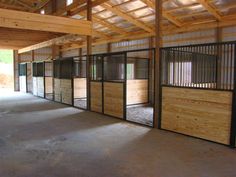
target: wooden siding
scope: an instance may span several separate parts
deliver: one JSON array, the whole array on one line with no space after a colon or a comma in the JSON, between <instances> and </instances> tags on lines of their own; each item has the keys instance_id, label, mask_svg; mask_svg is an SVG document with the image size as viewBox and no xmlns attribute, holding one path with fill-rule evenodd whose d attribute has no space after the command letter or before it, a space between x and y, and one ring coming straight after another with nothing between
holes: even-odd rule
<instances>
[{"instance_id":1,"label":"wooden siding","mask_svg":"<svg viewBox=\"0 0 236 177\"><path fill-rule=\"evenodd\" d=\"M143 103L147 103L148 101L148 80L127 80L127 105Z\"/></svg>"},{"instance_id":2,"label":"wooden siding","mask_svg":"<svg viewBox=\"0 0 236 177\"><path fill-rule=\"evenodd\" d=\"M114 116L119 118L123 118L124 110L123 112L124 104L124 94L123 83L118 83L104 82L104 113L108 115Z\"/></svg>"},{"instance_id":3,"label":"wooden siding","mask_svg":"<svg viewBox=\"0 0 236 177\"><path fill-rule=\"evenodd\" d=\"M87 97L87 89L86 91L87 87L87 79L85 78L75 78L74 81L74 98L83 98Z\"/></svg>"},{"instance_id":4,"label":"wooden siding","mask_svg":"<svg viewBox=\"0 0 236 177\"><path fill-rule=\"evenodd\" d=\"M90 90L91 104L91 111L100 112L101 114L102 110L102 83L100 82L91 82Z\"/></svg>"},{"instance_id":5,"label":"wooden siding","mask_svg":"<svg viewBox=\"0 0 236 177\"><path fill-rule=\"evenodd\" d=\"M161 127L165 129L208 140L229 145L230 133L232 101L232 92L226 91L220 91L197 89L180 88L162 87L162 116Z\"/></svg>"}]
</instances>

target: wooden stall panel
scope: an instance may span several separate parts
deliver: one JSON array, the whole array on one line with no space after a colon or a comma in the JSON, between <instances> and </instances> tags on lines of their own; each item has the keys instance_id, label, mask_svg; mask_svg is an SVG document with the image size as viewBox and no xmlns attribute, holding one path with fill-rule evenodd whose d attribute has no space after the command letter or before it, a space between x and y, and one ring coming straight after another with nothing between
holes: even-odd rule
<instances>
[{"instance_id":1,"label":"wooden stall panel","mask_svg":"<svg viewBox=\"0 0 236 177\"><path fill-rule=\"evenodd\" d=\"M72 105L72 84L71 79L61 79L60 88L61 86L61 100L62 98L61 102L67 104Z\"/></svg>"},{"instance_id":2,"label":"wooden stall panel","mask_svg":"<svg viewBox=\"0 0 236 177\"><path fill-rule=\"evenodd\" d=\"M32 78L32 64L31 63L27 63L27 91L31 93L32 93L33 88L33 84L32 81L33 83Z\"/></svg>"},{"instance_id":3,"label":"wooden stall panel","mask_svg":"<svg viewBox=\"0 0 236 177\"><path fill-rule=\"evenodd\" d=\"M102 113L102 83L100 82L91 82L90 85L90 97L91 111L99 112Z\"/></svg>"},{"instance_id":4,"label":"wooden stall panel","mask_svg":"<svg viewBox=\"0 0 236 177\"><path fill-rule=\"evenodd\" d=\"M37 77L37 80L38 84L37 82L38 96L40 97L44 97L44 77Z\"/></svg>"},{"instance_id":5,"label":"wooden stall panel","mask_svg":"<svg viewBox=\"0 0 236 177\"><path fill-rule=\"evenodd\" d=\"M26 76L19 76L20 86L20 91L22 92L26 92L27 91L26 84L27 84L26 80Z\"/></svg>"},{"instance_id":6,"label":"wooden stall panel","mask_svg":"<svg viewBox=\"0 0 236 177\"><path fill-rule=\"evenodd\" d=\"M118 83L104 82L104 113L108 115L114 116L120 118L124 118L124 103L125 105L124 98L124 92L123 83Z\"/></svg>"},{"instance_id":7,"label":"wooden stall panel","mask_svg":"<svg viewBox=\"0 0 236 177\"><path fill-rule=\"evenodd\" d=\"M74 81L74 98L86 98L87 96L87 79L85 78L75 78Z\"/></svg>"},{"instance_id":8,"label":"wooden stall panel","mask_svg":"<svg viewBox=\"0 0 236 177\"><path fill-rule=\"evenodd\" d=\"M37 78L38 77L33 77L33 95L38 96L38 90L37 83L38 85Z\"/></svg>"},{"instance_id":9,"label":"wooden stall panel","mask_svg":"<svg viewBox=\"0 0 236 177\"><path fill-rule=\"evenodd\" d=\"M231 116L232 96L232 92L195 89L180 88L162 87L162 118L161 127L165 129L201 138L224 144L229 144L230 134Z\"/></svg>"},{"instance_id":10,"label":"wooden stall panel","mask_svg":"<svg viewBox=\"0 0 236 177\"><path fill-rule=\"evenodd\" d=\"M45 92L48 93L53 93L53 78L51 77L45 77Z\"/></svg>"},{"instance_id":11,"label":"wooden stall panel","mask_svg":"<svg viewBox=\"0 0 236 177\"><path fill-rule=\"evenodd\" d=\"M146 80L142 79L144 80L127 80L127 105L135 104L146 103L148 102L148 80L144 79Z\"/></svg>"},{"instance_id":12,"label":"wooden stall panel","mask_svg":"<svg viewBox=\"0 0 236 177\"><path fill-rule=\"evenodd\" d=\"M54 100L58 102L61 102L61 96L60 85L60 81L61 83L60 79L55 78L54 81Z\"/></svg>"}]
</instances>

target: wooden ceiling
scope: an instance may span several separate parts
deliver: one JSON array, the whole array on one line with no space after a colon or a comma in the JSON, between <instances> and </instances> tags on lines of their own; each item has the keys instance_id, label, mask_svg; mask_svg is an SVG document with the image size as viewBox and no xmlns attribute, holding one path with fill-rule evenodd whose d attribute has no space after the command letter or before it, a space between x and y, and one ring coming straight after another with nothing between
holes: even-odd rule
<instances>
[{"instance_id":1,"label":"wooden ceiling","mask_svg":"<svg viewBox=\"0 0 236 177\"><path fill-rule=\"evenodd\" d=\"M106 43L143 38L153 36L155 35L155 0L92 0L93 12L93 45L97 45ZM236 25L236 4L235 0L163 0L163 6L162 35L165 35L212 28L230 26ZM49 4L53 7L53 3L57 0L9 0L11 1L4 0L0 0L0 7L26 11L35 12L39 12L39 10ZM54 10L53 15L62 16L66 16L79 19L86 19L86 0L74 0L71 5ZM75 48L84 47L87 42L80 39L76 40L71 40L72 36L70 34L67 41L67 36L63 37L63 50L67 50ZM54 42L50 40L50 43L44 42L44 46L50 45ZM27 48L31 50L35 48ZM57 42L60 43L60 42L57 38Z\"/></svg>"}]
</instances>

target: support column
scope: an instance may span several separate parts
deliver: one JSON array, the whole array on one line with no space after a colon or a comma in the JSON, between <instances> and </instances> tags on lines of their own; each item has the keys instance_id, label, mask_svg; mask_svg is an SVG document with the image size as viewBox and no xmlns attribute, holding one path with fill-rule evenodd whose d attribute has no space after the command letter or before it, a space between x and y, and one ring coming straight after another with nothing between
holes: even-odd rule
<instances>
[{"instance_id":1,"label":"support column","mask_svg":"<svg viewBox=\"0 0 236 177\"><path fill-rule=\"evenodd\" d=\"M154 54L153 50L149 50L149 69L148 67L149 71L149 91L148 89L149 95L149 100L152 105L153 105L154 101L154 76L153 78L154 74ZM149 49L152 49L154 47L153 42L153 37L150 37L149 40Z\"/></svg>"},{"instance_id":2,"label":"support column","mask_svg":"<svg viewBox=\"0 0 236 177\"><path fill-rule=\"evenodd\" d=\"M87 109L90 110L90 59L92 52L92 36L87 36L87 60L86 64L87 78ZM92 2L91 0L87 0L87 19L88 21L92 21Z\"/></svg>"},{"instance_id":3,"label":"support column","mask_svg":"<svg viewBox=\"0 0 236 177\"><path fill-rule=\"evenodd\" d=\"M19 55L17 50L14 50L13 53L14 61L13 59L14 64L13 62L14 76L14 91L19 91Z\"/></svg>"},{"instance_id":4,"label":"support column","mask_svg":"<svg viewBox=\"0 0 236 177\"><path fill-rule=\"evenodd\" d=\"M155 43L156 52L155 53L155 62L154 66L155 70L154 81L154 92L155 90L154 99L154 127L157 128L157 127L160 128L160 123L161 119L160 115L161 107L161 102L160 98L161 94L160 79L160 55L159 50L161 46L161 28L162 10L162 0L156 0L156 17L155 22L156 20L155 26L155 30L156 34Z\"/></svg>"},{"instance_id":5,"label":"support column","mask_svg":"<svg viewBox=\"0 0 236 177\"><path fill-rule=\"evenodd\" d=\"M111 53L112 52L112 48L111 43L108 43L107 46L107 53Z\"/></svg>"}]
</instances>

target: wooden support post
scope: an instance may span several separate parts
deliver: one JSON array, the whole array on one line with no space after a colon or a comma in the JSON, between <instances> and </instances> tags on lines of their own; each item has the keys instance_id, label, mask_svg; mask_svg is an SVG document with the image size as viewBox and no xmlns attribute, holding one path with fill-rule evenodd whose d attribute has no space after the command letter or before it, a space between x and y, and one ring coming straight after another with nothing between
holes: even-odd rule
<instances>
[{"instance_id":1,"label":"wooden support post","mask_svg":"<svg viewBox=\"0 0 236 177\"><path fill-rule=\"evenodd\" d=\"M17 49L16 51L15 49L13 54L14 58L14 66L13 64L14 72L14 91L19 91L19 57Z\"/></svg>"},{"instance_id":2,"label":"wooden support post","mask_svg":"<svg viewBox=\"0 0 236 177\"><path fill-rule=\"evenodd\" d=\"M107 47L107 53L111 53L112 52L112 48L110 47L112 47L110 42L109 44L108 42Z\"/></svg>"},{"instance_id":3,"label":"wooden support post","mask_svg":"<svg viewBox=\"0 0 236 177\"><path fill-rule=\"evenodd\" d=\"M80 75L81 77L82 75L82 66L83 68L82 63L82 58L83 60L82 53L82 48L79 48L79 58L80 66L79 64L80 69L79 67ZM86 67L87 67L87 66L86 65Z\"/></svg>"},{"instance_id":4,"label":"wooden support post","mask_svg":"<svg viewBox=\"0 0 236 177\"><path fill-rule=\"evenodd\" d=\"M87 74L86 72L87 80L87 109L90 110L90 59L92 52L92 36L87 36L87 57L86 68ZM87 21L91 21L92 23L92 0L87 0Z\"/></svg>"},{"instance_id":5,"label":"wooden support post","mask_svg":"<svg viewBox=\"0 0 236 177\"><path fill-rule=\"evenodd\" d=\"M51 9L52 7L51 11L52 9L52 14L56 13L57 9L57 4L56 0L52 0L52 4Z\"/></svg>"},{"instance_id":6,"label":"wooden support post","mask_svg":"<svg viewBox=\"0 0 236 177\"><path fill-rule=\"evenodd\" d=\"M31 52L32 62L36 61L35 60L35 53L33 49Z\"/></svg>"},{"instance_id":7,"label":"wooden support post","mask_svg":"<svg viewBox=\"0 0 236 177\"><path fill-rule=\"evenodd\" d=\"M221 65L222 65L221 63L221 59L220 59L222 56L222 49L220 45L218 45L217 48L217 60L218 58L217 63L217 80L216 87L219 89L221 89ZM217 43L222 42L222 36L223 38L222 32L222 28L218 27L216 29L216 41Z\"/></svg>"},{"instance_id":8,"label":"wooden support post","mask_svg":"<svg viewBox=\"0 0 236 177\"><path fill-rule=\"evenodd\" d=\"M154 54L153 50L150 50L149 51L149 69L148 67L149 71L149 91L148 89L149 95L149 101L152 105L154 102L154 97L153 99L154 91L154 76L153 78L154 74ZM153 37L150 37L149 40L149 48L152 49L154 47L153 44Z\"/></svg>"},{"instance_id":9,"label":"wooden support post","mask_svg":"<svg viewBox=\"0 0 236 177\"><path fill-rule=\"evenodd\" d=\"M155 22L156 20L155 26L156 32L155 45L156 49L155 56L155 62L154 66L155 70L154 81L154 88L155 92L154 101L154 121L153 126L156 128L160 128L160 120L161 102L160 98L161 94L160 79L160 53L159 51L161 43L160 44L161 38L161 28L162 10L162 0L156 0L156 17Z\"/></svg>"}]
</instances>

